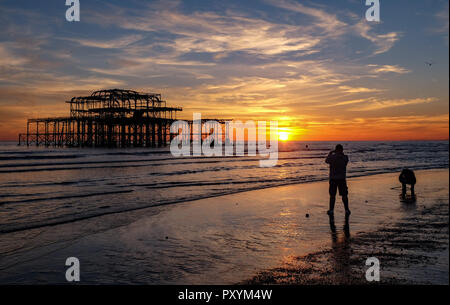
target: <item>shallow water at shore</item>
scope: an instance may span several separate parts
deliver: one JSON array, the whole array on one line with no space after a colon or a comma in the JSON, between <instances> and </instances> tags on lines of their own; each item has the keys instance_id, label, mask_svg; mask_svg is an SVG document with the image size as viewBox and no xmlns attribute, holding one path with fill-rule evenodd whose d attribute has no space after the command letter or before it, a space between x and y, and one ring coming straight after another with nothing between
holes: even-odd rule
<instances>
[{"instance_id":1,"label":"shallow water at shore","mask_svg":"<svg viewBox=\"0 0 450 305\"><path fill-rule=\"evenodd\" d=\"M149 207L176 203L226 194L281 185L326 180L329 171L323 161L329 150L334 148L336 142L280 142L278 166L261 169L258 157L195 157L173 158L167 148L155 149L95 149L28 147L18 147L13 143L0 143L0 233L23 231L95 217ZM344 142L345 150L350 158L348 176L352 177L399 171L404 167L415 169L448 168L448 141L410 142Z\"/></svg>"},{"instance_id":2,"label":"shallow water at shore","mask_svg":"<svg viewBox=\"0 0 450 305\"><path fill-rule=\"evenodd\" d=\"M326 182L314 182L252 191L166 206L160 206L142 210L104 216L67 224L11 233L2 236L1 243L3 253L0 262L0 283L64 283L65 259L70 256L77 256L82 264L82 283L199 284L239 283L263 270L275 267L292 258L330 248L330 226L326 213L328 197ZM387 174L349 179L351 214L350 223L351 236L367 232L373 232L382 227L391 225L424 209L446 201L448 206L448 170L437 170L417 171L417 201L410 205L399 199L400 190L396 174ZM337 228L342 228L344 221L343 209L338 202L335 221ZM9 238L22 241L21 247L13 246L8 242ZM116 222L117 228L111 228ZM443 265L434 265L441 269Z\"/></svg>"}]
</instances>

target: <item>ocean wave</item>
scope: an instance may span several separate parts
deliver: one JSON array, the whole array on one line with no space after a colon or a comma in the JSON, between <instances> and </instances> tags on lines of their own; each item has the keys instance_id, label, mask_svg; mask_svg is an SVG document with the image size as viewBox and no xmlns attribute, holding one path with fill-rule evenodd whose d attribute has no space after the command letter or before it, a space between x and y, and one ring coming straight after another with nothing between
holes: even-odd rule
<instances>
[{"instance_id":1,"label":"ocean wave","mask_svg":"<svg viewBox=\"0 0 450 305\"><path fill-rule=\"evenodd\" d=\"M56 149L20 150L16 148L5 149L0 152L0 215L1 219L0 234L54 225L123 212L252 190L291 184L326 180L328 176L328 169L324 161L327 151L331 150L336 143L310 143L307 150L304 143L296 143L281 148L277 166L270 168L259 168L259 161L265 158L255 157L193 157L175 158L168 155L168 151L145 149L138 150ZM348 177L358 177L400 171L404 166L414 170L448 168L448 141L437 142L400 143L392 142L375 144L366 142L360 143L345 143L346 152L350 155L350 164L348 170Z\"/></svg>"}]
</instances>

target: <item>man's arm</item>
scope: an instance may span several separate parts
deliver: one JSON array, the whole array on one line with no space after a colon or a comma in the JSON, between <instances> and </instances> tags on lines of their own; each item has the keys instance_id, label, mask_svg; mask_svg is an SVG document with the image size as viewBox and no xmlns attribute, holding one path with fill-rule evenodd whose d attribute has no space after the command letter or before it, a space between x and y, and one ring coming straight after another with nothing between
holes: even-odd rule
<instances>
[{"instance_id":1,"label":"man's arm","mask_svg":"<svg viewBox=\"0 0 450 305\"><path fill-rule=\"evenodd\" d=\"M327 164L330 164L332 160L332 158L334 151L330 151L325 161Z\"/></svg>"}]
</instances>

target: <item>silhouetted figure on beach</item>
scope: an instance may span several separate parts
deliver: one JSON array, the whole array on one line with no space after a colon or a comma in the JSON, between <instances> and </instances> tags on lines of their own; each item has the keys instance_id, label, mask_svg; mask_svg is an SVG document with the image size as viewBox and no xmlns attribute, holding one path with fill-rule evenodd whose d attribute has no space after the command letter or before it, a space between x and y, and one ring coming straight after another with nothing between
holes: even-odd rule
<instances>
[{"instance_id":1,"label":"silhouetted figure on beach","mask_svg":"<svg viewBox=\"0 0 450 305\"><path fill-rule=\"evenodd\" d=\"M346 216L350 215L350 211L348 205L348 190L346 180L346 167L348 163L349 159L343 152L343 147L341 144L337 144L335 150L330 152L327 157L325 162L330 165L329 178L329 189L330 199L329 206L328 215L333 215L336 197L337 190L339 190L339 194L342 198L344 204Z\"/></svg>"},{"instance_id":2,"label":"silhouetted figure on beach","mask_svg":"<svg viewBox=\"0 0 450 305\"><path fill-rule=\"evenodd\" d=\"M405 198L406 196L406 186L408 183L411 187L411 196L413 197L415 196L414 187L416 183L416 179L415 175L413 171L407 168L405 168L405 170L404 168L400 174L399 179L399 180L402 184L402 198Z\"/></svg>"}]
</instances>

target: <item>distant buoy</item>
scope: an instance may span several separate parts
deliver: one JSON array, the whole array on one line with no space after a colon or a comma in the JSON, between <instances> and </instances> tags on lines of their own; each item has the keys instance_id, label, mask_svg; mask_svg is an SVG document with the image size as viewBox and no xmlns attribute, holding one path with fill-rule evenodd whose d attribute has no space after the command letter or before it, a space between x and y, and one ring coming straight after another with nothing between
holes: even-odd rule
<instances>
[{"instance_id":1,"label":"distant buoy","mask_svg":"<svg viewBox=\"0 0 450 305\"><path fill-rule=\"evenodd\" d=\"M310 215L308 213L305 215L307 219L308 218L309 218Z\"/></svg>"}]
</instances>

